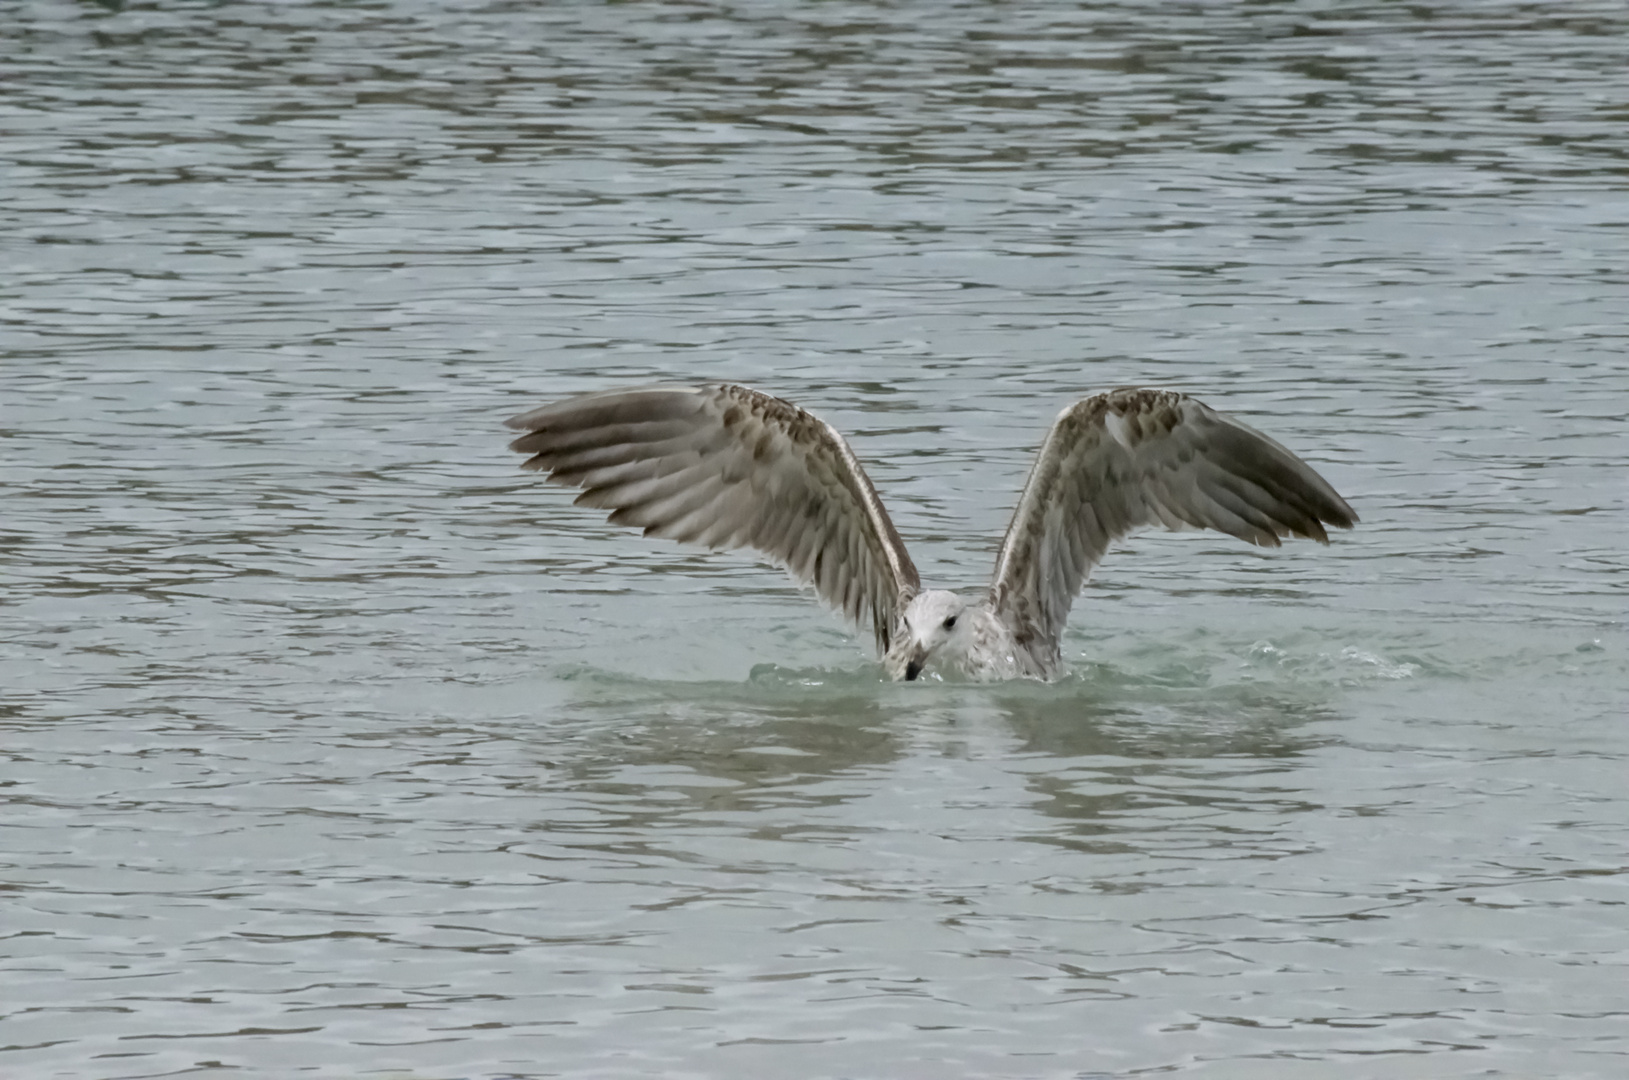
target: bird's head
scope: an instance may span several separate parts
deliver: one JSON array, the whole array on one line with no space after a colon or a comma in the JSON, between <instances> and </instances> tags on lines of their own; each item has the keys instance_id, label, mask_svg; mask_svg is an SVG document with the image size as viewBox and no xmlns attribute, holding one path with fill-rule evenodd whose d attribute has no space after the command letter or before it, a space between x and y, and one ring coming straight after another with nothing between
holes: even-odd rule
<instances>
[{"instance_id":1,"label":"bird's head","mask_svg":"<svg viewBox=\"0 0 1629 1080\"><path fill-rule=\"evenodd\" d=\"M885 660L892 678L916 679L935 652L962 629L962 617L968 606L966 601L952 593L941 590L927 590L910 599L902 614L903 632Z\"/></svg>"}]
</instances>

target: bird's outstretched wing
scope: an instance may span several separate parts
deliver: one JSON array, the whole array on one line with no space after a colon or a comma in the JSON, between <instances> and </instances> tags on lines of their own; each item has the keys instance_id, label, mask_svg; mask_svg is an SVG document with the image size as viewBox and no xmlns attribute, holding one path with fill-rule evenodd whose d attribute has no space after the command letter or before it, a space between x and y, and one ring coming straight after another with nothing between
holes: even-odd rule
<instances>
[{"instance_id":1,"label":"bird's outstretched wing","mask_svg":"<svg viewBox=\"0 0 1629 1080\"><path fill-rule=\"evenodd\" d=\"M1316 471L1273 439L1180 393L1147 389L1122 389L1083 399L1060 413L1035 461L999 553L990 593L991 605L1042 670L1056 664L1061 634L1074 598L1113 540L1146 526L1213 528L1260 546L1279 546L1283 536L1297 535L1328 543L1325 524L1349 529L1358 519L1352 509Z\"/></svg>"},{"instance_id":2,"label":"bird's outstretched wing","mask_svg":"<svg viewBox=\"0 0 1629 1080\"><path fill-rule=\"evenodd\" d=\"M509 445L512 450L532 455L522 467L546 473L552 483L583 488L575 503L610 510L610 522L644 529L644 534L721 549L747 547L761 551L857 624L869 620L881 652L887 653L900 611L919 588L918 573L867 475L840 434L828 424L792 404L737 384L697 388L660 386L589 394L544 406L506 421L507 426L527 432Z\"/></svg>"}]
</instances>

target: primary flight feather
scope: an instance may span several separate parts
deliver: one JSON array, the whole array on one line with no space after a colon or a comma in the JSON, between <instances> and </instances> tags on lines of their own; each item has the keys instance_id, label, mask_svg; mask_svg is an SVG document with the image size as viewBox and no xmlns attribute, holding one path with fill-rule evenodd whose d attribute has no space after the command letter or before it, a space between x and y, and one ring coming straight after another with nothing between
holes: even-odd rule
<instances>
[{"instance_id":1,"label":"primary flight feather","mask_svg":"<svg viewBox=\"0 0 1629 1080\"><path fill-rule=\"evenodd\" d=\"M890 676L914 680L929 663L942 663L977 679L1054 678L1062 671L1060 640L1072 602L1112 541L1145 526L1213 528L1260 546L1278 546L1285 535L1328 541L1325 524L1350 529L1358 517L1326 481L1288 449L1252 428L1178 392L1122 389L1085 398L1060 412L1036 458L1000 550L988 594L972 602L942 590L922 590L916 569L866 473L840 433L817 417L781 399L735 384L705 387L661 386L587 394L544 406L505 421L523 432L510 449L530 455L523 467L545 473L549 482L583 489L576 503L611 510L610 522L643 528L643 533L719 549L749 547L761 552L858 625L869 623Z\"/></svg>"}]
</instances>

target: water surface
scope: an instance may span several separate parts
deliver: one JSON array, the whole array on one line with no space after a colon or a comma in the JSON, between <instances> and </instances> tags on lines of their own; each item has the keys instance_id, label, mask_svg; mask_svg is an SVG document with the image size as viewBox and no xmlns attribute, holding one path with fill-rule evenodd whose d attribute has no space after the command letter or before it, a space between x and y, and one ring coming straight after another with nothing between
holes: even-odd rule
<instances>
[{"instance_id":1,"label":"water surface","mask_svg":"<svg viewBox=\"0 0 1629 1080\"><path fill-rule=\"evenodd\" d=\"M833 4L37 4L10 13L0 111L0 341L3 909L0 919L0 1075L25 1077L1082 1077L1621 1076L1629 1066L1629 926L1625 926L1629 482L1624 469L1629 212L1623 4ZM1217 535L1141 536L1109 557L1076 607L1058 685L890 685L860 638L753 559L639 541L515 469L500 419L553 396L643 382L729 379L785 394L849 432L929 583L979 589L1032 452L1053 413L1087 391L1131 383L1179 386L1263 428L1311 460L1358 508L1359 530L1266 553Z\"/></svg>"}]
</instances>

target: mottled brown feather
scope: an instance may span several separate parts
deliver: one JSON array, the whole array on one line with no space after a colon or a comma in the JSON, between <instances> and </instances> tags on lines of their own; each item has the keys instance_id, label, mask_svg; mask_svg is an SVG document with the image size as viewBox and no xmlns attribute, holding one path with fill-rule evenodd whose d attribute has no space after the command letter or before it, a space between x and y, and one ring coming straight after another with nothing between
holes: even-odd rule
<instances>
[{"instance_id":1,"label":"mottled brown feather","mask_svg":"<svg viewBox=\"0 0 1629 1080\"><path fill-rule=\"evenodd\" d=\"M919 589L917 571L863 468L835 429L788 402L737 384L708 387L650 387L586 395L543 406L505 421L525 433L511 442L511 449L531 455L522 467L545 473L550 481L583 489L576 503L610 511L609 521L642 529L646 534L721 549L747 547L763 553L856 623L870 622L880 652L889 650L902 608Z\"/></svg>"},{"instance_id":2,"label":"mottled brown feather","mask_svg":"<svg viewBox=\"0 0 1629 1080\"><path fill-rule=\"evenodd\" d=\"M1155 525L1217 529L1256 545L1277 547L1285 536L1304 536L1327 544L1326 524L1349 529L1358 519L1352 509L1316 471L1271 438L1181 393L1131 388L1088 397L1060 412L1035 461L1001 548L988 598L992 608L1027 652L1025 667L1045 672L1058 668L1060 637L1075 596L1114 540L1140 528Z\"/></svg>"}]
</instances>

